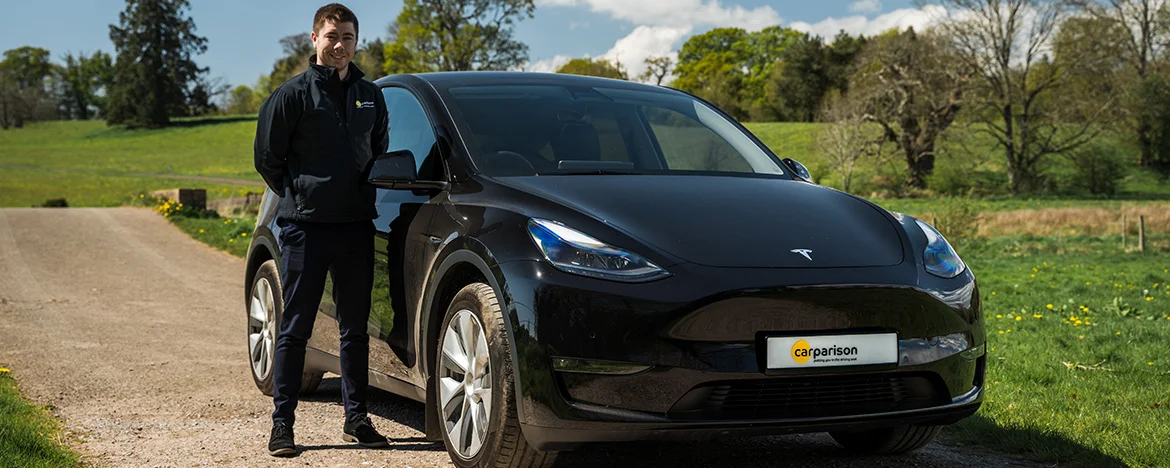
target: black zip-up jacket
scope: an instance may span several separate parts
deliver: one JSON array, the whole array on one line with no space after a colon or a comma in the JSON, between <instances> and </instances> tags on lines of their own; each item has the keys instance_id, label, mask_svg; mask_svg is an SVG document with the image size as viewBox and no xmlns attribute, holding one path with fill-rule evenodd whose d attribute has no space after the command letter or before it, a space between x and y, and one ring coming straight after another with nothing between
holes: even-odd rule
<instances>
[{"instance_id":1,"label":"black zip-up jacket","mask_svg":"<svg viewBox=\"0 0 1170 468\"><path fill-rule=\"evenodd\" d=\"M260 109L254 146L255 166L269 187L279 196L278 217L296 221L336 223L376 219L375 187L367 183L369 168L374 157L385 152L388 146L388 116L385 103L376 85L362 78L365 74L351 62L345 82L340 80L336 69L318 65L314 54L310 59L308 70L284 83L269 96Z\"/></svg>"}]
</instances>

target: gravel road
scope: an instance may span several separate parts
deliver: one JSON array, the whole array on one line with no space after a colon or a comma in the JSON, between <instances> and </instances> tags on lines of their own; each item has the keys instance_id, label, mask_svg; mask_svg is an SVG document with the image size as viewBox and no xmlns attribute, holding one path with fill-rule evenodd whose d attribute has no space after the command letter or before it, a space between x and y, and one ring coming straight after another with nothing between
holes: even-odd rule
<instances>
[{"instance_id":1,"label":"gravel road","mask_svg":"<svg viewBox=\"0 0 1170 468\"><path fill-rule=\"evenodd\" d=\"M256 389L249 375L243 302L243 261L194 241L160 217L147 209L120 208L112 209L0 209L0 364L11 368L28 399L51 407L67 428L65 440L95 466L370 466L419 467L452 466L442 445L426 441L422 435L423 405L379 391L372 391L371 414L376 426L394 440L389 450L359 449L340 441L343 412L338 379L328 375L317 395L299 405L296 432L302 455L291 459L273 459L265 452L273 402ZM698 467L715 466L883 467L890 466L941 467L1034 466L1002 455L932 444L918 453L896 457L856 457L841 452L825 434L680 443L606 444L561 454L557 467L637 466Z\"/></svg>"}]
</instances>

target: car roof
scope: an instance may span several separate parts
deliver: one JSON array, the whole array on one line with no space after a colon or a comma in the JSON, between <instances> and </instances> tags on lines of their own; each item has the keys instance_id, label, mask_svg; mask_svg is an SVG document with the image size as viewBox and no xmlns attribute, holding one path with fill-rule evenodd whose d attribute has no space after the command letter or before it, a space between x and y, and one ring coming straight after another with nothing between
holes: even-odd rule
<instances>
[{"instance_id":1,"label":"car roof","mask_svg":"<svg viewBox=\"0 0 1170 468\"><path fill-rule=\"evenodd\" d=\"M459 71L455 72L434 72L414 74L409 75L426 81L436 88L445 90L456 87L469 86L517 85L551 85L564 86L599 87L673 93L680 93L675 89L623 80L579 75L537 72L481 71ZM401 74L383 78L392 80Z\"/></svg>"}]
</instances>

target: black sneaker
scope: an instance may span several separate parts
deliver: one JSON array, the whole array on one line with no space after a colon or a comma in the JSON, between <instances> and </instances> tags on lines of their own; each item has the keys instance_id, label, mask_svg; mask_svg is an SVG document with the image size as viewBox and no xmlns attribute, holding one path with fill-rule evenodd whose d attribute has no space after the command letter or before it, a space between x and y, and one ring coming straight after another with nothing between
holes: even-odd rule
<instances>
[{"instance_id":1,"label":"black sneaker","mask_svg":"<svg viewBox=\"0 0 1170 468\"><path fill-rule=\"evenodd\" d=\"M344 425L343 434L343 440L347 442L355 442L360 446L370 448L379 448L389 446L387 438L377 432L368 417L353 423L348 422Z\"/></svg>"},{"instance_id":2,"label":"black sneaker","mask_svg":"<svg viewBox=\"0 0 1170 468\"><path fill-rule=\"evenodd\" d=\"M293 429L285 423L274 423L268 447L270 455L274 456L283 457L291 456L296 454L296 446L294 442L294 438Z\"/></svg>"}]
</instances>

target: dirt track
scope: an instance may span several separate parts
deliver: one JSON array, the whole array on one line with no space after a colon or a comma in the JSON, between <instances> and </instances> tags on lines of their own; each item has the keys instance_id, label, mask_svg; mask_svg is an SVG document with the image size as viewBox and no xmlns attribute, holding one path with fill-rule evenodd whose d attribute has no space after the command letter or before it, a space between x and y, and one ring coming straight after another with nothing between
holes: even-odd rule
<instances>
[{"instance_id":1,"label":"dirt track","mask_svg":"<svg viewBox=\"0 0 1170 468\"><path fill-rule=\"evenodd\" d=\"M391 451L354 448L340 441L342 413L338 380L327 376L317 396L299 406L296 432L302 455L288 460L271 459L265 451L273 402L254 388L248 369L243 301L243 261L199 244L147 209L0 209L0 365L10 367L26 395L37 404L52 405L67 427L66 439L89 462L99 466L307 465L312 466L450 466L443 446L422 439L423 405L382 392L372 391L371 414L376 426L393 439ZM859 458L842 453L825 434L683 443L604 444L561 455L556 467L649 466L688 467L715 466L883 467L890 466L944 467L1033 466L1001 456L934 444L917 453L901 457Z\"/></svg>"}]
</instances>

